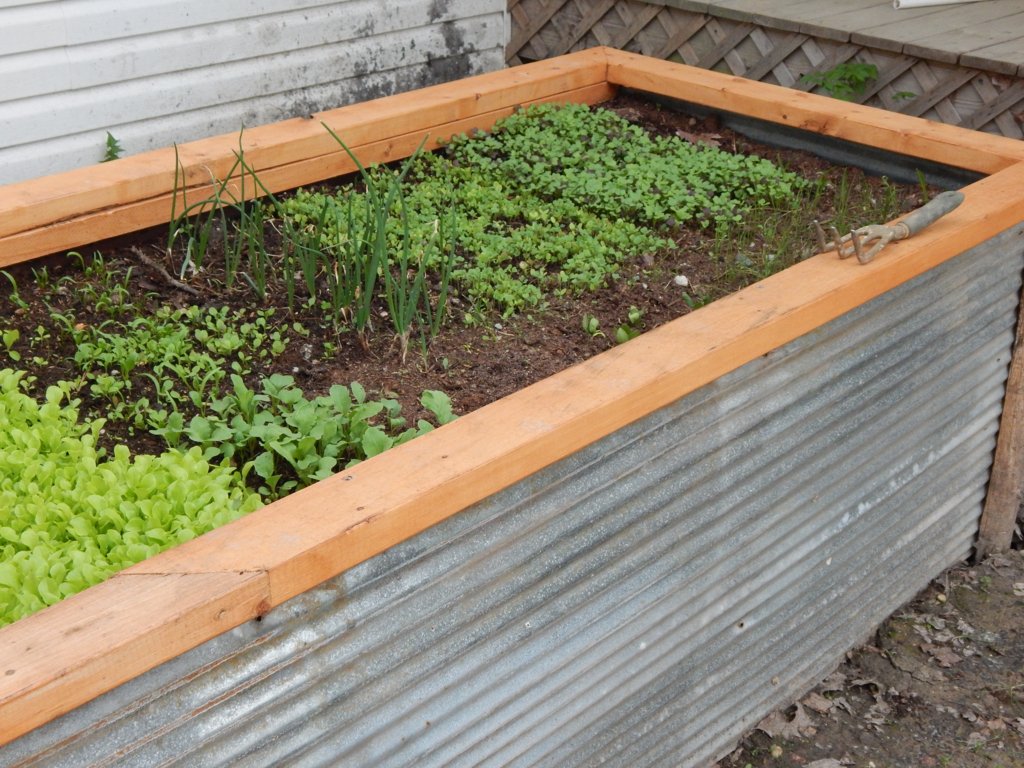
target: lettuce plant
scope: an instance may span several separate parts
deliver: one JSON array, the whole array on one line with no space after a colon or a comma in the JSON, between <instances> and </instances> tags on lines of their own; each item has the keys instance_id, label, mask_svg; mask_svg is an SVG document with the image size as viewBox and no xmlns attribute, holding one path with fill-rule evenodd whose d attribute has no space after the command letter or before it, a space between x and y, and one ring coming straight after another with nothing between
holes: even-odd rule
<instances>
[{"instance_id":1,"label":"lettuce plant","mask_svg":"<svg viewBox=\"0 0 1024 768\"><path fill-rule=\"evenodd\" d=\"M325 396L308 399L290 376L276 373L262 381L260 392L250 389L238 375L231 375L232 391L212 402L206 415L196 415L186 424L179 413L169 415L166 426L153 430L175 447L185 438L200 448L205 459L234 465L269 501L325 478L342 467L352 465L434 429L431 423L422 419L414 426L407 426L399 403L394 399L371 400L361 384L333 385ZM421 395L421 403L440 425L455 419L449 397L440 391L428 390Z\"/></svg>"},{"instance_id":2,"label":"lettuce plant","mask_svg":"<svg viewBox=\"0 0 1024 768\"><path fill-rule=\"evenodd\" d=\"M99 582L126 567L260 507L260 497L246 490L233 469L209 464L199 449L133 456L125 446L117 446L109 457L95 447L103 420L80 422L75 401L68 402L69 386L50 386L42 403L22 392L23 373L4 368L0 373L0 547L0 625L7 624Z\"/></svg>"}]
</instances>

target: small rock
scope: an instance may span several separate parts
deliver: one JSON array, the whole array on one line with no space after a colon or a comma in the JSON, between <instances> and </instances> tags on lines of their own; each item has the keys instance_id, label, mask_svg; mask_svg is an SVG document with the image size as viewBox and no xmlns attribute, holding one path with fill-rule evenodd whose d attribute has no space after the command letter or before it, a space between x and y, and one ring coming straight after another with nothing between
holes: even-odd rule
<instances>
[{"instance_id":1,"label":"small rock","mask_svg":"<svg viewBox=\"0 0 1024 768\"><path fill-rule=\"evenodd\" d=\"M672 279L674 284L679 287L688 287L690 284L690 282L686 276L681 274L676 276Z\"/></svg>"}]
</instances>

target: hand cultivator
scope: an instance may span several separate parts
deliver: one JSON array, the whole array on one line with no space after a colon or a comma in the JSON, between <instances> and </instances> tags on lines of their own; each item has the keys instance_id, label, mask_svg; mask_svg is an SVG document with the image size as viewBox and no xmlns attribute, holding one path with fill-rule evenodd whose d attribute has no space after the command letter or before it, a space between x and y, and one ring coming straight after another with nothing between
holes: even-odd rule
<instances>
[{"instance_id":1,"label":"hand cultivator","mask_svg":"<svg viewBox=\"0 0 1024 768\"><path fill-rule=\"evenodd\" d=\"M828 227L828 234L832 239L826 242L826 233L818 221L814 221L814 225L819 247L818 253L835 250L842 259L856 255L860 263L865 264L869 262L890 242L903 240L917 233L960 205L964 198L960 191L945 191L891 226L878 224L867 225L851 231L849 234L841 236L834 226Z\"/></svg>"}]
</instances>

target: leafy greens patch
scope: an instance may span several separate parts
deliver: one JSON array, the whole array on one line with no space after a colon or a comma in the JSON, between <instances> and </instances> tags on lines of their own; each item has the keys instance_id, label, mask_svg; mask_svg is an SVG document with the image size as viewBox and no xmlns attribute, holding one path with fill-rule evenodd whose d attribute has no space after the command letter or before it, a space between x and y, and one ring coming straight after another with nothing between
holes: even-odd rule
<instances>
[{"instance_id":1,"label":"leafy greens patch","mask_svg":"<svg viewBox=\"0 0 1024 768\"><path fill-rule=\"evenodd\" d=\"M713 147L692 145L675 136L655 137L609 110L579 105L533 105L498 122L492 132L456 137L443 155L423 153L414 159L396 216L395 242L417 242L417 258L433 266L444 262L433 237L439 222L447 222L458 255L451 269L451 284L481 310L498 310L505 316L543 304L545 294L573 294L603 286L619 278L622 263L671 246L671 230L678 226L724 226L741 221L745 213L757 208L793 205L806 181L764 159L732 154ZM279 214L299 228L314 228L319 243L345 242L359 234L347 231L345 217L321 215L333 205L330 194L301 190L279 204ZM352 186L334 194L348 208L360 193ZM390 173L385 169L370 169L369 176Z\"/></svg>"},{"instance_id":2,"label":"leafy greens patch","mask_svg":"<svg viewBox=\"0 0 1024 768\"><path fill-rule=\"evenodd\" d=\"M102 421L79 422L76 403L67 401L67 388L50 387L42 404L21 391L22 373L0 369L0 507L5 511L0 521L0 625L7 624L106 579L115 572L260 507L260 496L246 490L234 470L209 464L199 448L132 457L125 446L116 447L110 457L95 448Z\"/></svg>"}]
</instances>

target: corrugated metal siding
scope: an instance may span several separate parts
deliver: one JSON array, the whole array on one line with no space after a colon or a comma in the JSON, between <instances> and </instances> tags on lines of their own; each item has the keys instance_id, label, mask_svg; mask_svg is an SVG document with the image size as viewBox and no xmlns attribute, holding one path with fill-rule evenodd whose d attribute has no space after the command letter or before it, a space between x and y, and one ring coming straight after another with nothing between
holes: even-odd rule
<instances>
[{"instance_id":1,"label":"corrugated metal siding","mask_svg":"<svg viewBox=\"0 0 1024 768\"><path fill-rule=\"evenodd\" d=\"M0 752L2 765L44 764L446 766L697 766L723 753L744 730L809 687L882 620L947 566L969 554L984 495L1012 340L1024 252L1024 228L1019 227L752 363L309 592L34 732Z\"/></svg>"},{"instance_id":2,"label":"corrugated metal siding","mask_svg":"<svg viewBox=\"0 0 1024 768\"><path fill-rule=\"evenodd\" d=\"M58 0L32 3L0 3L0 184L99 162L109 130L130 154L321 110L503 67L505 36L505 0L400 0L391 4L370 0L140 0L128 4L104 0Z\"/></svg>"}]
</instances>

